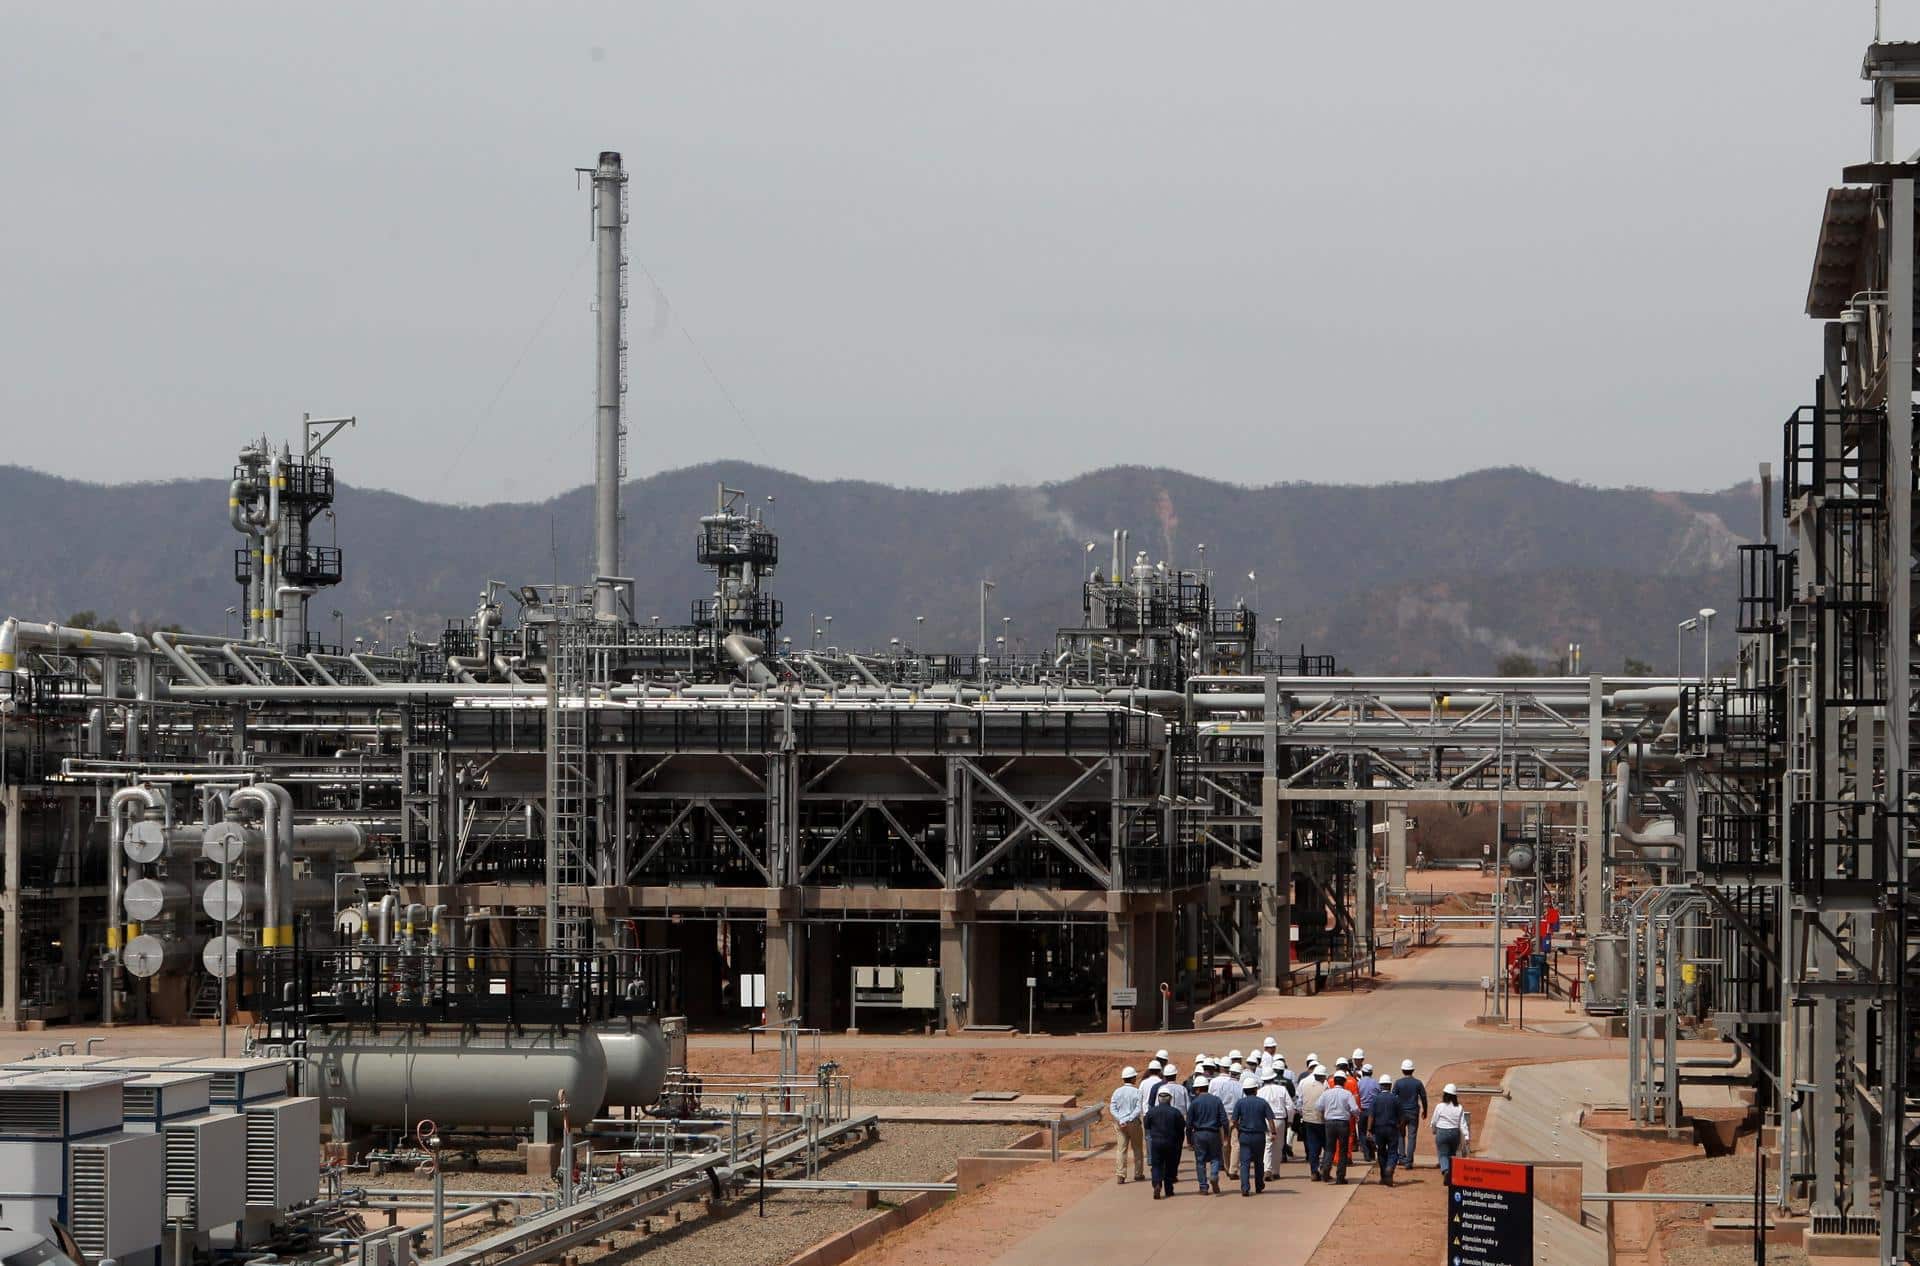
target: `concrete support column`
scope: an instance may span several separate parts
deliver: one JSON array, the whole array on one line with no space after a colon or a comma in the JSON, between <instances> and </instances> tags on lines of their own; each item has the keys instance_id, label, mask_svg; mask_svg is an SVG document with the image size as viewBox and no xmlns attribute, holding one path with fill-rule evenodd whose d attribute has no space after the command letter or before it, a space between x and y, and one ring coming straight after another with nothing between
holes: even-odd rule
<instances>
[{"instance_id":1,"label":"concrete support column","mask_svg":"<svg viewBox=\"0 0 1920 1266\"><path fill-rule=\"evenodd\" d=\"M1390 892L1403 892L1407 889L1408 850L1408 816L1406 806L1401 804L1388 805L1387 838L1388 887Z\"/></svg>"},{"instance_id":2,"label":"concrete support column","mask_svg":"<svg viewBox=\"0 0 1920 1266\"><path fill-rule=\"evenodd\" d=\"M1106 984L1106 1030L1111 1033L1129 1032L1131 1021L1128 1013L1111 1007L1112 991L1134 985L1134 965L1136 958L1133 921L1128 915L1110 914L1107 921L1108 933Z\"/></svg>"},{"instance_id":3,"label":"concrete support column","mask_svg":"<svg viewBox=\"0 0 1920 1266\"><path fill-rule=\"evenodd\" d=\"M1174 921L1170 912L1128 910L1110 911L1108 918L1107 989L1106 1031L1115 1033L1158 1028L1161 1008L1159 985L1163 980L1171 983L1175 952ZM1112 990L1130 988L1137 992L1136 1006L1129 1012L1111 1007Z\"/></svg>"},{"instance_id":4,"label":"concrete support column","mask_svg":"<svg viewBox=\"0 0 1920 1266\"><path fill-rule=\"evenodd\" d=\"M768 1024L778 1024L800 1013L797 992L796 962L799 956L797 941L798 926L788 921L775 912L768 911L765 928L765 967L766 1019ZM781 995L788 999L783 1005Z\"/></svg>"},{"instance_id":5,"label":"concrete support column","mask_svg":"<svg viewBox=\"0 0 1920 1266\"><path fill-rule=\"evenodd\" d=\"M17 785L4 788L4 890L0 892L0 919L4 919L4 927L0 934L0 1016L0 1026L15 1028L20 1024L20 981L22 958L21 898L23 831L22 789Z\"/></svg>"},{"instance_id":6,"label":"concrete support column","mask_svg":"<svg viewBox=\"0 0 1920 1266\"><path fill-rule=\"evenodd\" d=\"M942 1006L946 1031L951 1035L958 1034L967 1022L971 996L966 930L959 922L943 914L939 930L939 959ZM956 1005L953 1000L957 996L960 1001Z\"/></svg>"}]
</instances>

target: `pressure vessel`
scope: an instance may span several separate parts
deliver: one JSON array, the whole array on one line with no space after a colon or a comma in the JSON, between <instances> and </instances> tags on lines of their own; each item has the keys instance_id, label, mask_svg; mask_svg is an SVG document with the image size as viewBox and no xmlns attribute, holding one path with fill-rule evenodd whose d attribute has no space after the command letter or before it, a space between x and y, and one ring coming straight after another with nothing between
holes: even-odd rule
<instances>
[{"instance_id":1,"label":"pressure vessel","mask_svg":"<svg viewBox=\"0 0 1920 1266\"><path fill-rule=\"evenodd\" d=\"M596 1032L605 1055L607 1070L607 1086L604 1106L649 1107L659 1100L666 1074L668 1059L667 1045L658 1020L653 1017L639 1017L600 1028Z\"/></svg>"},{"instance_id":2,"label":"pressure vessel","mask_svg":"<svg viewBox=\"0 0 1920 1266\"><path fill-rule=\"evenodd\" d=\"M531 1100L542 1099L556 1103L563 1095L577 1124L597 1114L606 1097L608 1068L601 1042L591 1028L514 1031L504 1028L467 1029L439 1025L378 1031L345 1025L308 1031L309 1085L329 1087L329 1097L343 1101L348 1120L360 1125L405 1127L428 1119L443 1129L527 1126L532 1120Z\"/></svg>"}]
</instances>

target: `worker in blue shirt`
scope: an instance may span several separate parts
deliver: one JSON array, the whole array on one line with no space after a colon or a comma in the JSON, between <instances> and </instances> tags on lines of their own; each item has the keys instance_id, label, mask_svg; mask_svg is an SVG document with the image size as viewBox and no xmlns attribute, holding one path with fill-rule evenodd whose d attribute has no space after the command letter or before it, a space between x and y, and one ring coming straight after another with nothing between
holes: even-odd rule
<instances>
[{"instance_id":1,"label":"worker in blue shirt","mask_svg":"<svg viewBox=\"0 0 1920 1266\"><path fill-rule=\"evenodd\" d=\"M1402 1115L1402 1143L1398 1162L1411 1170L1414 1164L1414 1152L1419 1124L1428 1111L1428 1096L1423 1083L1414 1075L1415 1065L1413 1060L1405 1059L1401 1066L1402 1076L1393 1083L1391 1091L1399 1101Z\"/></svg>"},{"instance_id":2,"label":"worker in blue shirt","mask_svg":"<svg viewBox=\"0 0 1920 1266\"><path fill-rule=\"evenodd\" d=\"M1382 1089L1375 1097L1369 1120L1373 1148L1377 1157L1381 1186L1393 1187L1393 1175L1397 1163L1403 1123L1403 1115L1398 1096Z\"/></svg>"},{"instance_id":3,"label":"worker in blue shirt","mask_svg":"<svg viewBox=\"0 0 1920 1266\"><path fill-rule=\"evenodd\" d=\"M1271 1104L1258 1095L1259 1078L1250 1073L1245 1075L1241 1084L1243 1093L1233 1104L1231 1117L1237 1133L1241 1193L1243 1197L1264 1192L1265 1179L1264 1156L1267 1143L1278 1132L1278 1122Z\"/></svg>"},{"instance_id":4,"label":"worker in blue shirt","mask_svg":"<svg viewBox=\"0 0 1920 1266\"><path fill-rule=\"evenodd\" d=\"M1186 1120L1188 1142L1194 1153L1199 1190L1201 1194L1217 1194L1219 1190L1222 1134L1228 1123L1225 1109L1219 1098L1212 1093L1203 1077L1197 1075L1193 1087Z\"/></svg>"},{"instance_id":5,"label":"worker in blue shirt","mask_svg":"<svg viewBox=\"0 0 1920 1266\"><path fill-rule=\"evenodd\" d=\"M1144 1117L1144 1126L1150 1171L1156 1200L1173 1195L1186 1125L1185 1119L1172 1102L1172 1088L1164 1084L1157 1089L1157 1103Z\"/></svg>"},{"instance_id":6,"label":"worker in blue shirt","mask_svg":"<svg viewBox=\"0 0 1920 1266\"><path fill-rule=\"evenodd\" d=\"M1371 1126L1372 1109L1381 1088L1370 1063L1364 1063L1359 1070L1359 1079L1355 1093L1361 1107L1361 1144L1364 1158L1370 1162L1375 1159L1374 1144L1374 1132Z\"/></svg>"}]
</instances>

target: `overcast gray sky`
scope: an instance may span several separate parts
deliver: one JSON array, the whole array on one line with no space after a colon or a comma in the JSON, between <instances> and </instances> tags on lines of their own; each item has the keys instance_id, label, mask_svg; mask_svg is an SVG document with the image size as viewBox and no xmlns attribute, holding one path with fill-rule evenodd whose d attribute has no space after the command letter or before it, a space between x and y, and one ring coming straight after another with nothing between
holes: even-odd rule
<instances>
[{"instance_id":1,"label":"overcast gray sky","mask_svg":"<svg viewBox=\"0 0 1920 1266\"><path fill-rule=\"evenodd\" d=\"M1871 0L1521 2L1012 3L206 4L9 4L0 20L0 403L5 461L106 480L220 473L246 433L293 434L300 412L359 414L363 429L337 443L343 478L437 500L533 499L588 481L591 402L589 212L572 170L618 148L631 169L631 250L672 303L634 269L629 400L633 474L731 456L800 471L936 487L1057 479L1110 463L1162 464L1239 482L1408 480L1515 462L1586 482L1710 489L1750 476L1817 368L1815 329L1800 313L1823 190L1866 146L1858 62L1871 33ZM1920 4L1889 1L1889 34L1920 35Z\"/></svg>"}]
</instances>

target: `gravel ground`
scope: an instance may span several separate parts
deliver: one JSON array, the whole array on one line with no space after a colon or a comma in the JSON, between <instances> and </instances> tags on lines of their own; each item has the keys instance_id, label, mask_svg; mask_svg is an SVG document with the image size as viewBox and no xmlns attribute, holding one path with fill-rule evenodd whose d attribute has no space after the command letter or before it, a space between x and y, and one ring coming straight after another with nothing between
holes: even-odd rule
<instances>
[{"instance_id":1,"label":"gravel ground","mask_svg":"<svg viewBox=\"0 0 1920 1266\"><path fill-rule=\"evenodd\" d=\"M1666 1260L1671 1263L1683 1263L1687 1266L1752 1266L1753 1256L1750 1244L1708 1246L1705 1227L1682 1227L1676 1229L1666 1241ZM1784 1266L1808 1266L1809 1258L1799 1247L1771 1244L1767 1246L1766 1263Z\"/></svg>"},{"instance_id":2,"label":"gravel ground","mask_svg":"<svg viewBox=\"0 0 1920 1266\"><path fill-rule=\"evenodd\" d=\"M1710 1194L1743 1194L1750 1197L1754 1189L1754 1161L1751 1149L1734 1155L1673 1162L1654 1170L1649 1183L1650 1189L1671 1192L1694 1192ZM1766 1183L1769 1190L1776 1190L1778 1185L1778 1157L1769 1154ZM1745 1211L1745 1207L1716 1206L1724 1216ZM1696 1210L1704 1212L1704 1206L1690 1206Z\"/></svg>"},{"instance_id":3,"label":"gravel ground","mask_svg":"<svg viewBox=\"0 0 1920 1266\"><path fill-rule=\"evenodd\" d=\"M751 1194L731 1201L719 1214L709 1216L698 1201L679 1206L690 1220L645 1236L625 1232L613 1237L613 1248L600 1253L583 1252L582 1259L603 1266L663 1266L776 1266L821 1239L854 1226L873 1214L853 1208L848 1193L769 1192L766 1218L757 1217L757 1202ZM877 1142L843 1148L822 1169L823 1178L942 1179L953 1172L958 1156L1009 1143L1020 1130L1007 1126L888 1125ZM886 1204L910 1199L910 1193L896 1193Z\"/></svg>"},{"instance_id":4,"label":"gravel ground","mask_svg":"<svg viewBox=\"0 0 1920 1266\"><path fill-rule=\"evenodd\" d=\"M969 1092L863 1089L856 1087L855 1098L857 1106L908 1106L961 1104L969 1102Z\"/></svg>"},{"instance_id":5,"label":"gravel ground","mask_svg":"<svg viewBox=\"0 0 1920 1266\"><path fill-rule=\"evenodd\" d=\"M1750 1211L1750 1202L1737 1205L1663 1207L1660 1214L1667 1261L1693 1266L1752 1266L1751 1244L1709 1246L1707 1242L1707 1220L1713 1217L1741 1217ZM1754 1185L1754 1162L1751 1150L1741 1154L1673 1162L1654 1170L1650 1178L1649 1188L1661 1191L1751 1195ZM1797 1246L1768 1245L1766 1261L1791 1266L1806 1266L1809 1257ZM1778 1180L1771 1172L1767 1179L1771 1188Z\"/></svg>"}]
</instances>

